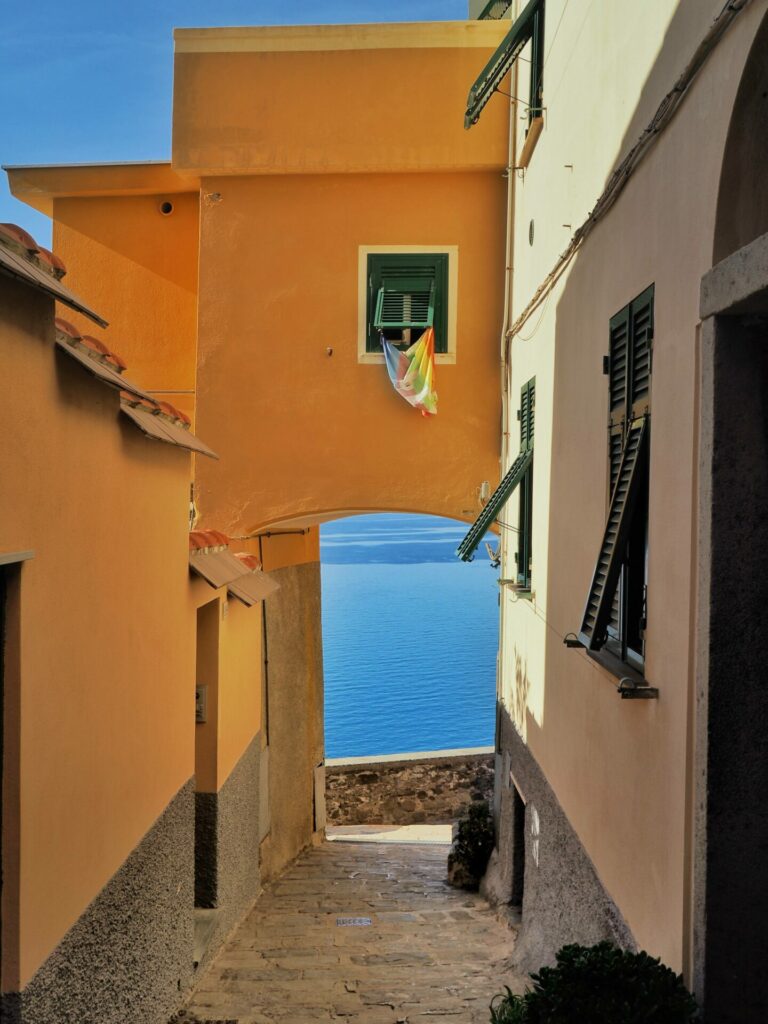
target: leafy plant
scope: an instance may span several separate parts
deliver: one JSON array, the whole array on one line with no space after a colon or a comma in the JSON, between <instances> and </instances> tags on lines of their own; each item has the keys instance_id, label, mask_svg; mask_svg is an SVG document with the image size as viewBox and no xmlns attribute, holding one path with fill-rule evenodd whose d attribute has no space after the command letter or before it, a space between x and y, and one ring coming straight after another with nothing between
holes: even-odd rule
<instances>
[{"instance_id":1,"label":"leafy plant","mask_svg":"<svg viewBox=\"0 0 768 1024\"><path fill-rule=\"evenodd\" d=\"M531 977L534 986L522 996L516 996L508 989L492 1001L490 1024L604 1024L689 1024L699 1019L695 1001L683 984L683 978L645 952L633 953L622 950L605 941L593 946L566 945L556 954L556 967L545 967Z\"/></svg>"},{"instance_id":2,"label":"leafy plant","mask_svg":"<svg viewBox=\"0 0 768 1024\"><path fill-rule=\"evenodd\" d=\"M478 801L469 806L467 815L459 821L457 835L451 852L454 860L462 865L470 874L479 880L485 871L494 843L494 826L488 803L484 801Z\"/></svg>"},{"instance_id":3,"label":"leafy plant","mask_svg":"<svg viewBox=\"0 0 768 1024\"><path fill-rule=\"evenodd\" d=\"M505 994L498 994L492 1001L490 1007L491 1013L490 1024L526 1024L526 1011L524 997L514 995L509 988L505 986Z\"/></svg>"}]
</instances>

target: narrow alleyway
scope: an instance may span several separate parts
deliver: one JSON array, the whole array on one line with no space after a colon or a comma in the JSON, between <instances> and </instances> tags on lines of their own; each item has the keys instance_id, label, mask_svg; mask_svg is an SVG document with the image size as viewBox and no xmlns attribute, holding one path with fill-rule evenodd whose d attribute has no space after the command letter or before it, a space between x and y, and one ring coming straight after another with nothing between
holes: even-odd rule
<instances>
[{"instance_id":1,"label":"narrow alleyway","mask_svg":"<svg viewBox=\"0 0 768 1024\"><path fill-rule=\"evenodd\" d=\"M200 980L182 1020L237 1024L307 1024L318 1020L363 1024L488 1024L490 998L511 980L504 966L512 951L515 934L499 922L479 896L450 889L445 883L447 845L387 845L333 842L307 852L278 880L271 885Z\"/></svg>"}]
</instances>

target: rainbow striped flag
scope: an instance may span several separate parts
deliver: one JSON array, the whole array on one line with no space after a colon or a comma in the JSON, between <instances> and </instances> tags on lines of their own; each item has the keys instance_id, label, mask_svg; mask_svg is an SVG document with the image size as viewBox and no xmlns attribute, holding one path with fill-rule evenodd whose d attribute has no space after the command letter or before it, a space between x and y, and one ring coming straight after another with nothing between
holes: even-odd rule
<instances>
[{"instance_id":1,"label":"rainbow striped flag","mask_svg":"<svg viewBox=\"0 0 768 1024\"><path fill-rule=\"evenodd\" d=\"M391 383L396 392L425 416L437 414L437 394L434 388L435 371L434 348L434 331L432 327L428 327L417 341L403 352L381 334L381 341L384 351L386 366Z\"/></svg>"}]
</instances>

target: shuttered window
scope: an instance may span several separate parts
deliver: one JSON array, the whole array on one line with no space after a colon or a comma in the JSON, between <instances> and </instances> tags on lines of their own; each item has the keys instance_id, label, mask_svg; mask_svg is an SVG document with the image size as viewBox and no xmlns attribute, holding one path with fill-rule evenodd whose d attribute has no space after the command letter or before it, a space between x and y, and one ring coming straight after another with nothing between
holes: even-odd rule
<instances>
[{"instance_id":1,"label":"shuttered window","mask_svg":"<svg viewBox=\"0 0 768 1024\"><path fill-rule=\"evenodd\" d=\"M654 289L652 285L610 320L608 365L609 383L608 461L609 501L608 517L578 639L589 649L598 650L604 646L621 659L641 667L644 645L648 499L648 462L654 305Z\"/></svg>"},{"instance_id":2,"label":"shuttered window","mask_svg":"<svg viewBox=\"0 0 768 1024\"><path fill-rule=\"evenodd\" d=\"M626 551L647 468L648 417L631 424L623 451L610 504L608 516L579 634L580 642L590 650L600 650L608 638L608 628L612 612L612 604L620 576L625 566Z\"/></svg>"},{"instance_id":3,"label":"shuttered window","mask_svg":"<svg viewBox=\"0 0 768 1024\"><path fill-rule=\"evenodd\" d=\"M381 353L380 333L390 340L406 345L414 343L428 326L433 326L435 334L435 352L447 353L448 254L444 253L372 253L368 255L367 274L367 324L366 351Z\"/></svg>"},{"instance_id":4,"label":"shuttered window","mask_svg":"<svg viewBox=\"0 0 768 1024\"><path fill-rule=\"evenodd\" d=\"M503 40L470 88L464 122L465 128L469 128L479 120L480 114L528 43L531 42L531 70L529 104L529 119L541 115L544 56L544 0L529 0ZM493 6L489 4L486 10Z\"/></svg>"},{"instance_id":5,"label":"shuttered window","mask_svg":"<svg viewBox=\"0 0 768 1024\"><path fill-rule=\"evenodd\" d=\"M521 443L520 451L511 466L458 547L457 556L464 561L471 561L484 536L497 519L502 509L518 486L527 488L527 505L532 505L532 479L535 403L535 377L522 388L519 414ZM518 583L520 583L520 565L525 566L525 574L522 582L525 586L525 575L530 582L530 542L531 526L529 517L528 524L528 542L521 561L521 548L518 544Z\"/></svg>"},{"instance_id":6,"label":"shuttered window","mask_svg":"<svg viewBox=\"0 0 768 1024\"><path fill-rule=\"evenodd\" d=\"M531 587L532 573L533 467L533 460L531 460L520 482L519 492L518 539L516 558L517 562L517 586L528 591ZM535 412L535 378L525 384L521 391L520 418L520 439L521 451L533 451Z\"/></svg>"}]
</instances>

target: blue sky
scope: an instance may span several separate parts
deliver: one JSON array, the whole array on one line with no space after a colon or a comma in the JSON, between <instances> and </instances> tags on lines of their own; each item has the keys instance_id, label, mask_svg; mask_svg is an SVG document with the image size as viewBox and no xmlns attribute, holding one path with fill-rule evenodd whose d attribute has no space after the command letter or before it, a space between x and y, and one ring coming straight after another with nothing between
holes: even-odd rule
<instances>
[{"instance_id":1,"label":"blue sky","mask_svg":"<svg viewBox=\"0 0 768 1024\"><path fill-rule=\"evenodd\" d=\"M342 23L463 19L467 16L467 0L311 0L290 5L270 0L206 0L132 0L127 4L110 0L16 0L4 6L0 39L0 94L4 99L0 124L0 163L8 165L168 159L171 151L172 28L229 25ZM48 219L10 197L4 173L0 179L0 222L17 222L44 244L51 244Z\"/></svg>"}]
</instances>

